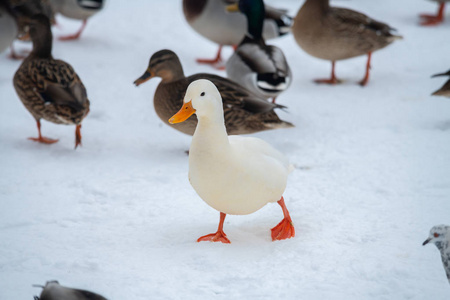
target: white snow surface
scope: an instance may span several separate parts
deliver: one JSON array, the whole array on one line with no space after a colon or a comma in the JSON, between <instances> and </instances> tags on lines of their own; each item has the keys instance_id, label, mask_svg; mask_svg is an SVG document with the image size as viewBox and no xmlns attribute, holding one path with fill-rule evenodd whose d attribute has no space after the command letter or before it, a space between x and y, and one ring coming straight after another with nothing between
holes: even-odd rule
<instances>
[{"instance_id":1,"label":"white snow surface","mask_svg":"<svg viewBox=\"0 0 450 300\"><path fill-rule=\"evenodd\" d=\"M224 228L232 244L196 242L196 238L217 230L219 213L208 206L197 196L188 181L188 158L186 154L191 138L164 125L154 112L152 98L159 79L154 79L137 88L132 83L145 71L151 54L166 47L178 53L186 74L209 72L225 76L225 72L196 64L195 57L214 57L217 46L198 35L187 25L182 15L181 1L108 1L104 10L90 19L81 40L71 42L54 41L53 55L70 63L85 83L91 103L91 112L82 124L83 146L74 150L74 127L42 122L43 135L61 140L54 145L42 145L26 139L38 135L34 120L19 101L12 84L12 78L21 62L8 59L6 51L0 55L0 300L32 299L41 290L30 285L56 279L63 285L91 290L111 299L387 299L450 299L450 290L437 248L421 246L433 224L450 223L450 100L429 95L445 82L444 78L430 79L431 74L448 71L450 17L440 26L424 28L418 25L418 13L438 11L435 3L421 0L371 1L333 1L334 5L352 8L394 26L405 39L373 54L371 81L363 88L356 84L364 75L366 56L337 63L337 76L347 82L338 86L315 85L311 79L329 77L330 63L309 56L297 46L291 35L269 42L283 48L294 75L292 86L276 100L289 107L288 112L278 111L280 117L295 124L295 128L254 134L283 152L297 168L290 175L284 196L296 228L296 238L272 243L269 230L283 218L279 205L270 204L253 214L245 216L227 216ZM76 31L81 23L58 17L60 26L53 29L55 37ZM303 1L271 0L268 4L287 8L295 16ZM31 44L15 42L16 49L29 49ZM232 55L228 46L225 57Z\"/></svg>"}]
</instances>

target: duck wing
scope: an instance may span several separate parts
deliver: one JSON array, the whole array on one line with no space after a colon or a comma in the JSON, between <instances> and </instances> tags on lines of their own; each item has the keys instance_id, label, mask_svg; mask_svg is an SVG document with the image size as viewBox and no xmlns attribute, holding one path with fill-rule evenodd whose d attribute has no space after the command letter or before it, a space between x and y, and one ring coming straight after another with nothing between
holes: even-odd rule
<instances>
[{"instance_id":1,"label":"duck wing","mask_svg":"<svg viewBox=\"0 0 450 300\"><path fill-rule=\"evenodd\" d=\"M39 94L46 103L50 103L58 105L64 105L72 108L77 111L83 110L87 101L87 95L85 87L78 76L70 65L63 61L59 60L46 60L33 60L30 67L31 75L31 79L36 87L35 92Z\"/></svg>"},{"instance_id":2,"label":"duck wing","mask_svg":"<svg viewBox=\"0 0 450 300\"><path fill-rule=\"evenodd\" d=\"M199 79L208 79L214 83L222 96L223 103L225 108L239 108L252 113L264 113L272 111L276 108L287 108L284 106L269 102L262 98L252 93L237 83L226 78L211 74L199 73L201 74L196 74L189 77L189 81L192 82Z\"/></svg>"}]
</instances>

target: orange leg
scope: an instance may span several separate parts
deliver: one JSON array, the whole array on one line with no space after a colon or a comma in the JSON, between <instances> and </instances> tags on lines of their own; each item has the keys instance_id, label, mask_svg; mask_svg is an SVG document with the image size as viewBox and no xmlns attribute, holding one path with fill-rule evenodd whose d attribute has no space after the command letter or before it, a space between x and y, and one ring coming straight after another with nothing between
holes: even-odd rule
<instances>
[{"instance_id":1,"label":"orange leg","mask_svg":"<svg viewBox=\"0 0 450 300\"><path fill-rule=\"evenodd\" d=\"M422 26L430 26L437 25L443 22L444 20L444 15L445 3L443 2L439 4L438 14L436 15L422 14L419 16L423 19L421 23Z\"/></svg>"},{"instance_id":2,"label":"orange leg","mask_svg":"<svg viewBox=\"0 0 450 300\"><path fill-rule=\"evenodd\" d=\"M87 23L87 20L83 20L83 22L81 28L74 34L66 36L62 36L57 39L64 41L71 40L75 40L79 38Z\"/></svg>"},{"instance_id":3,"label":"orange leg","mask_svg":"<svg viewBox=\"0 0 450 300\"><path fill-rule=\"evenodd\" d=\"M223 63L221 56L221 53L223 46L219 44L219 48L216 57L213 59L196 59L197 63L202 64L208 64L219 70L223 70L225 69L225 65L224 67Z\"/></svg>"},{"instance_id":4,"label":"orange leg","mask_svg":"<svg viewBox=\"0 0 450 300\"><path fill-rule=\"evenodd\" d=\"M81 124L77 124L79 125L76 125L75 138L75 150L78 146L82 146L81 139L82 139L81 132Z\"/></svg>"},{"instance_id":5,"label":"orange leg","mask_svg":"<svg viewBox=\"0 0 450 300\"><path fill-rule=\"evenodd\" d=\"M370 61L371 63L371 52L369 52L368 55L368 57L366 65L366 70L365 77L358 83L362 86L364 86L368 83L370 70L371 66Z\"/></svg>"},{"instance_id":6,"label":"orange leg","mask_svg":"<svg viewBox=\"0 0 450 300\"><path fill-rule=\"evenodd\" d=\"M52 139L44 137L41 134L41 125L39 120L37 120L38 134L39 134L38 138L29 138L27 139L42 143L47 144L52 144L58 142L58 139Z\"/></svg>"},{"instance_id":7,"label":"orange leg","mask_svg":"<svg viewBox=\"0 0 450 300\"><path fill-rule=\"evenodd\" d=\"M341 83L341 80L337 79L335 75L335 61L332 61L332 67L331 78L329 79L317 79L313 81L320 84L324 83L325 84L332 84L332 85Z\"/></svg>"},{"instance_id":8,"label":"orange leg","mask_svg":"<svg viewBox=\"0 0 450 300\"><path fill-rule=\"evenodd\" d=\"M231 243L229 239L226 236L226 235L223 230L223 225L226 215L225 213L220 212L220 220L217 232L200 237L196 242L205 241L219 242L226 243Z\"/></svg>"},{"instance_id":9,"label":"orange leg","mask_svg":"<svg viewBox=\"0 0 450 300\"><path fill-rule=\"evenodd\" d=\"M278 202L282 209L283 210L284 218L278 225L271 229L271 233L272 239L273 241L287 239L295 236L295 231L292 220L284 202L284 198L282 196L281 198Z\"/></svg>"}]
</instances>

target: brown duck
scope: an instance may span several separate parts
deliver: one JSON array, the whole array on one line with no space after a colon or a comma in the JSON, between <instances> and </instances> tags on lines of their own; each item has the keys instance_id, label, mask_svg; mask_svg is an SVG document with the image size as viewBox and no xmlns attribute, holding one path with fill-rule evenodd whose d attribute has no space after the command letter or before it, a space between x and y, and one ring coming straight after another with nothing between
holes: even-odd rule
<instances>
[{"instance_id":1,"label":"brown duck","mask_svg":"<svg viewBox=\"0 0 450 300\"><path fill-rule=\"evenodd\" d=\"M163 122L180 131L189 135L193 135L197 124L197 120L195 116L182 123L176 124L169 124L168 120L176 113L182 105L185 92L189 84L194 81L200 79L207 79L213 82L217 87L222 96L226 128L229 135L246 134L272 129L294 127L291 123L280 120L274 110L276 108L284 108L284 106L267 102L264 98L259 97L233 81L216 75L203 73L193 75L185 77L181 64L177 55L173 52L169 50L161 50L151 56L148 68L144 74L134 82L137 86L154 77L161 77L162 79L155 92L154 99L154 106L157 114Z\"/></svg>"},{"instance_id":2,"label":"brown duck","mask_svg":"<svg viewBox=\"0 0 450 300\"><path fill-rule=\"evenodd\" d=\"M340 82L335 75L335 62L341 60L367 54L368 58L366 66L366 72L364 77L360 82L361 85L366 85L369 79L369 73L371 56L372 52L384 48L395 40L402 38L392 34L393 28L386 24L376 21L361 13L349 9L333 7L329 6L329 0L306 0L294 20L294 24L292 30L296 41L301 48L309 54L318 58L328 60L332 62L332 70L330 79L322 79L314 80L318 83L322 83L335 84Z\"/></svg>"},{"instance_id":3,"label":"brown duck","mask_svg":"<svg viewBox=\"0 0 450 300\"><path fill-rule=\"evenodd\" d=\"M39 14L31 18L29 31L33 44L33 49L29 56L23 62L15 74L13 82L18 95L24 105L36 120L39 134L38 138L29 138L32 140L48 144L59 141L41 136L41 125L40 120L43 119L57 124L76 125L75 142L75 148L81 144L81 122L88 113L90 103L87 97L86 90L80 79L73 69L71 65L61 60L57 60L52 57L52 36L49 19L44 14Z\"/></svg>"},{"instance_id":4,"label":"brown duck","mask_svg":"<svg viewBox=\"0 0 450 300\"><path fill-rule=\"evenodd\" d=\"M440 96L450 97L450 80L449 78L446 83L439 89L431 95ZM450 78L450 70L445 73L437 74L436 74L431 77L434 77L447 76Z\"/></svg>"}]
</instances>

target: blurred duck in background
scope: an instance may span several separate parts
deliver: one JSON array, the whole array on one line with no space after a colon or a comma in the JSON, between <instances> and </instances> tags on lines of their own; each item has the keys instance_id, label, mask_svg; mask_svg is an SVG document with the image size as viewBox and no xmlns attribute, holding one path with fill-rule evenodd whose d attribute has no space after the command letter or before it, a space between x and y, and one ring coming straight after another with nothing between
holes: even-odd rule
<instances>
[{"instance_id":1,"label":"blurred duck in background","mask_svg":"<svg viewBox=\"0 0 450 300\"><path fill-rule=\"evenodd\" d=\"M169 125L169 118L177 112L182 105L185 92L190 83L199 79L207 79L213 82L217 87L221 95L223 102L224 115L227 132L231 135L242 134L248 134L266 130L294 127L291 123L280 120L273 109L286 107L280 105L271 103L260 97L252 93L232 80L212 74L202 73L196 74L186 77L178 57L175 53L169 50L161 50L152 55L146 72L133 83L137 86L154 77L161 77L162 79L157 88L153 97L155 111L162 121ZM197 120L195 116L180 124L171 125L171 127L188 135L193 135L197 124Z\"/></svg>"},{"instance_id":2,"label":"blurred duck in background","mask_svg":"<svg viewBox=\"0 0 450 300\"><path fill-rule=\"evenodd\" d=\"M242 41L247 31L245 15L239 14L231 14L226 11L226 6L238 2L230 0L183 0L183 13L189 25L199 34L213 42L219 44L219 48L215 59L197 59L197 63L209 64L218 69L224 69L223 62L221 56L221 50L224 45L236 46ZM292 22L292 18L288 16L285 10L274 8L266 5L263 26L263 36L264 40L272 39L289 33Z\"/></svg>"},{"instance_id":3,"label":"blurred duck in background","mask_svg":"<svg viewBox=\"0 0 450 300\"><path fill-rule=\"evenodd\" d=\"M240 11L246 16L248 24L248 29L245 36L227 62L226 67L227 74L229 78L241 84L249 90L263 98L272 98L274 103L276 97L288 88L291 82L292 75L283 52L280 48L266 44L262 35L263 26L265 11L263 0L240 0L238 3L228 6L227 11L234 12Z\"/></svg>"},{"instance_id":4,"label":"blurred duck in background","mask_svg":"<svg viewBox=\"0 0 450 300\"><path fill-rule=\"evenodd\" d=\"M82 26L75 34L59 37L60 40L74 40L79 38L85 27L87 23L87 19L98 12L103 9L105 0L50 0L55 13L59 13L68 18L82 20Z\"/></svg>"},{"instance_id":5,"label":"blurred duck in background","mask_svg":"<svg viewBox=\"0 0 450 300\"><path fill-rule=\"evenodd\" d=\"M359 82L363 87L368 83L371 58L371 54L375 51L383 48L402 37L392 34L393 28L386 24L376 21L361 13L349 9L333 7L329 6L329 0L306 0L294 20L293 31L294 36L297 43L304 51L313 56L322 59L332 61L332 67L331 78L314 80L317 83L336 84L342 82L335 77L335 62L341 60L363 55L368 55L366 66L366 72L364 78Z\"/></svg>"},{"instance_id":6,"label":"blurred duck in background","mask_svg":"<svg viewBox=\"0 0 450 300\"><path fill-rule=\"evenodd\" d=\"M108 300L100 295L89 291L77 289L70 288L62 286L56 281L48 281L45 286L35 285L33 286L38 287L44 288L39 297L35 296L34 299L37 300Z\"/></svg>"},{"instance_id":7,"label":"blurred duck in background","mask_svg":"<svg viewBox=\"0 0 450 300\"><path fill-rule=\"evenodd\" d=\"M14 40L18 34L18 28L17 23L13 15L10 11L6 3L2 1L0 3L0 53L4 51L11 46Z\"/></svg>"},{"instance_id":8,"label":"blurred duck in background","mask_svg":"<svg viewBox=\"0 0 450 300\"><path fill-rule=\"evenodd\" d=\"M81 122L88 113L90 103L87 97L86 90L83 84L71 65L61 60L57 60L52 57L52 36L49 18L41 13L32 17L29 22L30 26L29 32L33 43L33 49L29 56L27 57L16 72L13 80L15 89L21 101L35 119L38 127L38 138L28 138L41 143L50 144L59 141L41 136L41 118L57 124L76 125L75 136L75 148L81 144Z\"/></svg>"},{"instance_id":9,"label":"blurred duck in background","mask_svg":"<svg viewBox=\"0 0 450 300\"><path fill-rule=\"evenodd\" d=\"M421 14L420 16L421 20L422 18L421 25L426 26L430 26L437 25L443 22L444 20L445 3L450 1L450 0L432 0L430 1L437 2L439 6L438 9L438 13L435 15L425 14Z\"/></svg>"},{"instance_id":10,"label":"blurred duck in background","mask_svg":"<svg viewBox=\"0 0 450 300\"><path fill-rule=\"evenodd\" d=\"M8 14L14 18L16 25L16 30L13 29L16 33L15 39L16 38L23 41L30 41L30 37L28 33L28 23L30 19L33 15L39 14L43 14L49 18L53 24L54 22L54 15L49 0L5 0L1 2L3 6L6 10ZM29 51L25 51L20 54L15 51L12 43L10 43L11 49L10 58L15 59L24 59L29 53ZM11 28L9 24L6 28L0 28L0 31L7 30L11 33Z\"/></svg>"},{"instance_id":11,"label":"blurred duck in background","mask_svg":"<svg viewBox=\"0 0 450 300\"><path fill-rule=\"evenodd\" d=\"M445 73L436 74L431 77L433 77L448 76L449 78L445 84L438 90L433 93L432 95L450 97L450 70Z\"/></svg>"}]
</instances>

